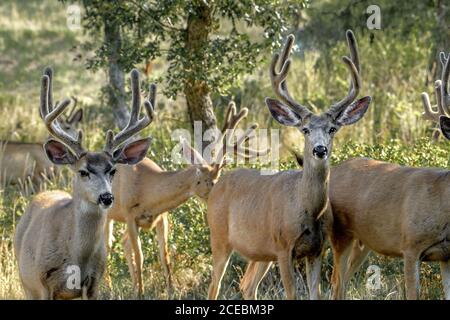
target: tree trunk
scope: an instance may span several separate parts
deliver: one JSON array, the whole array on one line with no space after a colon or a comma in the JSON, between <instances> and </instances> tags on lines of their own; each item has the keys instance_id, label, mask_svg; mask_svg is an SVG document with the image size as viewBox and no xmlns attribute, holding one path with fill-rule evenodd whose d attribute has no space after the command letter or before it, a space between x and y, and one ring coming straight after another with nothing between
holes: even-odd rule
<instances>
[{"instance_id":1,"label":"tree trunk","mask_svg":"<svg viewBox=\"0 0 450 320\"><path fill-rule=\"evenodd\" d=\"M104 29L105 43L108 48L108 70L109 82L107 86L108 100L109 107L112 108L114 119L117 126L122 129L127 125L130 115L126 103L126 95L124 81L124 73L118 62L120 56L121 42L120 26L112 20L105 18L104 21Z\"/></svg>"},{"instance_id":2,"label":"tree trunk","mask_svg":"<svg viewBox=\"0 0 450 320\"><path fill-rule=\"evenodd\" d=\"M437 4L437 31L438 43L437 48L438 54L442 51L446 53L450 50L450 25L449 21L450 15L450 5L447 1L439 0Z\"/></svg>"},{"instance_id":3,"label":"tree trunk","mask_svg":"<svg viewBox=\"0 0 450 320\"><path fill-rule=\"evenodd\" d=\"M442 51L447 53L450 48L450 30L449 25L450 5L446 4L444 0L438 0L436 4L436 10L435 14L436 18L436 25L433 31L433 36L434 40L431 52L428 63L428 72L426 76L425 86L429 86L429 83L434 83L435 79L440 79L442 69L440 61L440 52Z\"/></svg>"},{"instance_id":4,"label":"tree trunk","mask_svg":"<svg viewBox=\"0 0 450 320\"><path fill-rule=\"evenodd\" d=\"M192 75L207 74L202 60L206 59L205 54L205 49L209 45L208 40L209 33L212 31L212 12L213 8L201 1L197 8L196 12L189 14L187 24L187 37L185 46L189 57L195 58L188 67L194 69ZM186 99L191 126L194 127L194 121L201 121L203 130L216 129L216 120L210 96L210 89L205 81L196 76L192 76L187 79L184 87L184 91ZM205 144L202 147L204 150Z\"/></svg>"}]
</instances>

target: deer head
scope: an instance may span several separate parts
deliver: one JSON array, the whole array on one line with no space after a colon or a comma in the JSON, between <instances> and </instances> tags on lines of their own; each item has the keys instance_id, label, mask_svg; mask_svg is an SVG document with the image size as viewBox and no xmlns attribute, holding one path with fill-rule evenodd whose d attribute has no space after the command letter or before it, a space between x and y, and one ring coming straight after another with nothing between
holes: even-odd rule
<instances>
[{"instance_id":1,"label":"deer head","mask_svg":"<svg viewBox=\"0 0 450 320\"><path fill-rule=\"evenodd\" d=\"M351 79L348 93L343 99L329 107L327 111L321 114L317 115L311 112L307 107L302 105L295 101L289 93L286 80L291 64L289 57L295 39L293 35L288 36L281 54L275 54L270 67L270 76L273 90L281 101L270 98L266 98L266 103L273 117L276 120L283 125L297 127L300 132L305 136L305 147L304 151L305 159L311 158L315 161L325 161L331 152L333 139L335 135L342 126L350 125L360 120L367 110L371 101L371 97L367 96L356 101L361 86L360 71L360 66L357 45L355 37L352 31L348 30L346 33L347 41L350 52L350 57L344 56L342 59L350 73ZM276 70L279 65L279 71Z\"/></svg>"},{"instance_id":2,"label":"deer head","mask_svg":"<svg viewBox=\"0 0 450 320\"><path fill-rule=\"evenodd\" d=\"M248 115L248 108L243 108L237 113L235 102L230 102L225 113L224 123L218 143L214 145L214 158L212 163L208 163L199 152L192 148L186 140L182 141L183 156L197 171L197 179L193 188L195 194L201 198L206 199L210 191L219 178L222 170L227 162L227 156L233 155L238 156L244 159L251 159L259 156L263 156L270 152L270 149L258 150L253 150L244 144L254 137L253 133L258 127L257 123L252 125L241 135L236 135L236 128L240 121Z\"/></svg>"},{"instance_id":3,"label":"deer head","mask_svg":"<svg viewBox=\"0 0 450 320\"><path fill-rule=\"evenodd\" d=\"M450 98L448 86L449 79L450 73L450 52L447 57L444 52L440 52L440 59L442 66L442 72L440 80L436 80L434 85L436 102L436 106L432 107L430 101L428 94L424 91L421 95L424 109L423 118L439 124L442 132L448 140L450 136L448 116L450 115ZM432 110L436 108L436 111ZM439 136L435 136L436 138Z\"/></svg>"},{"instance_id":4,"label":"deer head","mask_svg":"<svg viewBox=\"0 0 450 320\"><path fill-rule=\"evenodd\" d=\"M91 204L98 205L104 209L109 208L113 202L113 196L111 192L111 186L116 164L136 164L144 158L150 145L150 138L141 139L124 145L126 140L141 131L151 123L154 117L153 109L156 87L152 84L150 98L143 103L147 114L139 120L141 104L140 100L139 75L138 70L133 70L131 74L132 92L132 112L127 126L115 136L111 130L107 132L104 150L100 152L93 152L85 150L82 146L82 130L78 131L76 135L70 135L61 125L58 119L71 102L67 99L62 101L53 108L51 102L51 76L44 74L41 81L40 113L51 136L44 145L45 152L50 161L57 165L68 165L76 175L74 181L74 193Z\"/></svg>"}]
</instances>

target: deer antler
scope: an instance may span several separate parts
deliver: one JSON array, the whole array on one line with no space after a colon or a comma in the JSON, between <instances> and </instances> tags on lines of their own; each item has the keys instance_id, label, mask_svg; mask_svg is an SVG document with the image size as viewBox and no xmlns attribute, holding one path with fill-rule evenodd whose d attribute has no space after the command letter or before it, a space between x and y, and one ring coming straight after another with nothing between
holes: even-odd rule
<instances>
[{"instance_id":1,"label":"deer antler","mask_svg":"<svg viewBox=\"0 0 450 320\"><path fill-rule=\"evenodd\" d=\"M442 73L441 80L436 80L434 86L436 102L436 107L431 107L430 99L428 93L424 92L421 95L423 105L424 109L423 118L438 123L440 116L446 116L450 115L450 97L448 91L448 81L450 74L450 65L449 60L450 54L447 58L444 52L440 52L440 59L442 66ZM435 108L436 111L432 110Z\"/></svg>"},{"instance_id":2,"label":"deer antler","mask_svg":"<svg viewBox=\"0 0 450 320\"><path fill-rule=\"evenodd\" d=\"M44 76L48 76L48 82L47 86L48 86L47 90L45 94L46 104L47 104L46 109L49 113L50 112L52 111L54 107L53 100L53 71L51 67L46 67L44 70ZM40 108L40 114L42 119L44 119L43 115ZM59 104L59 101L57 101L56 104ZM41 87L42 89L42 85L41 83Z\"/></svg>"},{"instance_id":3,"label":"deer antler","mask_svg":"<svg viewBox=\"0 0 450 320\"><path fill-rule=\"evenodd\" d=\"M351 30L347 30L346 34L347 42L349 48L350 54L350 58L347 56L342 57L343 62L345 63L350 72L351 80L348 93L346 97L341 100L330 107L328 113L335 117L339 115L345 108L355 100L359 93L360 87L361 87L360 68L359 56L358 51L356 39L353 32Z\"/></svg>"},{"instance_id":4,"label":"deer antler","mask_svg":"<svg viewBox=\"0 0 450 320\"><path fill-rule=\"evenodd\" d=\"M82 137L82 130L79 130L76 139L67 134L60 126L57 119L65 110L70 105L70 100L66 99L59 103L54 107L52 104L52 69L48 67L45 70L41 80L40 110L40 113L49 133L68 147L79 157L86 152L81 145Z\"/></svg>"},{"instance_id":5,"label":"deer antler","mask_svg":"<svg viewBox=\"0 0 450 320\"><path fill-rule=\"evenodd\" d=\"M293 46L295 38L292 34L287 37L285 44L281 53L281 60L280 58L280 54L276 53L273 57L270 68L270 75L272 87L276 95L299 115L303 118L312 112L306 107L300 104L293 99L288 90L287 85L286 79L290 68L291 62L289 56ZM280 70L281 71L277 72L277 65L279 65Z\"/></svg>"},{"instance_id":6,"label":"deer antler","mask_svg":"<svg viewBox=\"0 0 450 320\"><path fill-rule=\"evenodd\" d=\"M450 115L450 100L449 87L448 89L449 83L448 85L450 74L450 53L446 56L444 52L440 52L440 59L443 67L442 71L441 82L442 80L441 89L441 103L442 107L448 115L449 113Z\"/></svg>"},{"instance_id":7,"label":"deer antler","mask_svg":"<svg viewBox=\"0 0 450 320\"><path fill-rule=\"evenodd\" d=\"M146 113L142 119L139 119L141 104L139 74L138 69L133 69L131 73L132 101L131 105L132 107L130 118L126 127L115 136L111 130L107 131L106 140L106 145L105 143L104 151L112 155L116 149L128 139L149 125L153 121L154 115L154 106L156 94L156 85L152 84L150 87L150 91L149 100L144 100L144 105Z\"/></svg>"},{"instance_id":8,"label":"deer antler","mask_svg":"<svg viewBox=\"0 0 450 320\"><path fill-rule=\"evenodd\" d=\"M78 102L78 100L75 96L71 96L71 100L73 101L73 105L69 112L69 114L67 116L68 121L70 121L71 117L75 114L74 113L76 110Z\"/></svg>"},{"instance_id":9,"label":"deer antler","mask_svg":"<svg viewBox=\"0 0 450 320\"><path fill-rule=\"evenodd\" d=\"M224 165L224 160L227 154L231 150L233 150L234 154L244 157L246 159L250 159L259 156L263 156L270 152L270 149L262 150L255 150L241 146L255 136L252 135L259 125L254 124L242 135L235 140L237 141L230 145L230 142L235 132L235 130L240 121L248 115L248 109L243 107L237 115L235 103L233 101L229 103L225 116L224 126L222 130L221 145L221 149L216 157L214 165L219 171Z\"/></svg>"}]
</instances>

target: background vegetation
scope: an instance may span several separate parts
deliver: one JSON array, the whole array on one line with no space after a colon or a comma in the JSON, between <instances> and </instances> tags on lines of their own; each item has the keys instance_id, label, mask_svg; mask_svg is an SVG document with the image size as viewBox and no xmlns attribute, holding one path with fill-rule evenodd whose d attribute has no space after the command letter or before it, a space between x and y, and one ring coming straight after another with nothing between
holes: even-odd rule
<instances>
[{"instance_id":1,"label":"background vegetation","mask_svg":"<svg viewBox=\"0 0 450 320\"><path fill-rule=\"evenodd\" d=\"M414 166L447 167L450 148L447 142L441 140L433 144L430 139L434 125L421 119L422 107L419 94L424 90L434 97L432 84L440 70L435 57L439 49L449 51L449 6L442 1L377 1L382 13L382 29L370 31L366 27L366 9L373 1L343 0L331 1L310 1L309 7L295 12L282 32L293 31L297 34L297 47L288 81L291 93L299 100L318 110L323 110L346 93L348 83L346 70L340 60L347 50L344 40L344 30L350 27L355 30L361 53L363 85L362 94L373 96L373 102L366 117L356 125L338 134L332 161L336 163L348 158L363 156ZM38 115L39 79L45 65L52 65L55 70L55 99L75 95L86 112L84 125L87 147L94 148L102 147L105 130L114 126L113 116L102 89L108 82L108 77L101 67L97 72L85 69L87 65L99 57L95 46L86 46L103 42L99 34L68 30L66 22L66 7L70 2L13 0L3 0L0 5L0 113L0 138L21 141L43 141L47 135ZM195 198L171 212L170 246L175 283L175 298L206 298L210 273L210 253L208 231L204 218L205 206ZM271 45L259 49L257 64L249 69L243 69L225 84L211 87L211 101L219 121L228 100L234 99L240 107L250 108L248 122L256 121L263 127L279 128L271 119L263 102L264 96L272 96L268 75L268 66L273 50ZM29 183L18 185L1 186L0 209L0 299L23 299L12 249L12 239L17 222L35 191ZM401 260L372 255L351 283L348 295L354 299L404 299ZM179 169L170 161L170 129L190 126L184 94L158 95L157 118L148 131L155 139L149 156L165 169ZM115 227L116 240L110 262L113 288L102 287L102 298L128 299L133 297L131 282L120 242L123 226L118 223ZM159 264L156 240L152 233L143 231L142 237L145 260L144 264L145 298L166 298L164 278ZM443 296L437 264L424 263L422 269L422 298L440 300ZM169 67L163 56L153 60L150 73L144 60L131 64L141 69L147 82L160 79L159 92L174 93L164 75ZM235 254L225 278L221 298L239 299L238 282L246 263ZM285 297L277 270L273 268L260 287L260 296L264 299ZM371 264L380 265L382 274L382 288L374 292L366 290L367 268ZM301 135L292 129L282 127L282 143L300 148L303 144ZM70 189L70 175L64 171L57 180L45 182L41 189ZM332 257L328 250L324 271L323 291L328 294ZM256 26L241 24L242 29L249 39L260 39L262 30ZM297 168L292 158L283 147L281 169ZM220 28L215 33L222 33L230 29L230 22L222 17ZM304 281L298 272L299 291L306 298ZM126 75L125 84L128 93L129 79ZM276 40L272 47L280 45ZM303 271L301 262L297 267Z\"/></svg>"}]
</instances>

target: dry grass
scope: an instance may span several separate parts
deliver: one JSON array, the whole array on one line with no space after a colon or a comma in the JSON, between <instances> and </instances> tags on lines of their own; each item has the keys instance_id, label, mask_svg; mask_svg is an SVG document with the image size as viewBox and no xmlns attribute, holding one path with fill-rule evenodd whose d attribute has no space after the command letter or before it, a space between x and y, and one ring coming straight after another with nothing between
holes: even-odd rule
<instances>
[{"instance_id":1,"label":"dry grass","mask_svg":"<svg viewBox=\"0 0 450 320\"><path fill-rule=\"evenodd\" d=\"M65 25L64 5L56 1L8 1L0 3L0 65L2 71L0 81L0 111L3 116L0 120L0 138L24 141L42 141L47 134L38 116L39 78L44 66L51 64L55 69L55 99L74 95L78 97L87 114L84 127L89 148L99 148L103 142L105 128L111 118L107 108L98 99L100 89L105 81L105 75L100 72L96 74L84 70L83 61L74 61L83 34L70 32ZM372 110L381 110L382 126L374 133L374 111L357 126L340 134L335 152L339 155L343 141L348 139L369 143L375 136L381 139L393 136L402 140L397 144L404 147L419 137L424 136L429 125L419 120L420 110L418 92L423 91L422 82L404 77L402 73L392 74L391 70L403 52L394 44L371 48L362 38L360 44L364 66L365 92L370 92L375 98ZM203 219L205 207L196 200L191 200L171 213L170 244L175 285L174 299L204 299L207 295L211 264L207 228ZM32 196L32 190L28 182L21 185L3 185L0 190L0 299L19 299L23 298L12 246L12 240L16 224ZM292 93L298 98L322 109L346 91L347 75L338 63L332 71L315 67L320 55L313 52L295 59L289 81L299 85L293 86ZM351 299L404 299L402 264L400 260L371 255L350 284L348 295ZM156 139L150 156L167 169L175 169L169 156L171 148L169 133L170 127L187 126L179 114L184 105L159 97L158 119L150 130ZM240 97L242 106L249 107L251 116L263 126L272 124L262 104L264 96L271 95L267 74L267 66L263 65L252 74L245 77L234 95ZM134 296L120 241L123 226L117 225L115 229L116 240L109 263L113 280L111 289L102 283L101 297L105 299L132 299ZM151 232L142 232L144 256L145 299L167 299L165 282L158 258L156 239ZM238 280L245 267L245 262L235 254L225 276L221 294L222 299L240 299ZM443 298L438 265L424 263L422 269L422 299L439 299ZM284 293L275 265L260 286L260 299L283 299ZM366 288L367 267L373 264L381 266L382 285L380 290L373 292ZM422 79L425 60L423 51L415 50L406 71ZM45 190L70 189L70 174L66 170L54 181L48 181L40 187ZM332 259L329 251L324 264L323 291L325 297L329 296ZM284 141L289 144L301 145L301 137L292 131L283 129ZM298 272L297 283L301 297L306 298L305 282ZM341 56L346 49L343 45L335 48L336 56ZM439 165L444 162L445 151L439 159ZM294 163L288 162L285 167L295 167ZM394 49L392 57L385 54ZM405 43L406 48L417 44ZM417 151L413 156L422 157ZM378 68L369 67L370 62ZM304 270L301 263L298 270Z\"/></svg>"}]
</instances>

